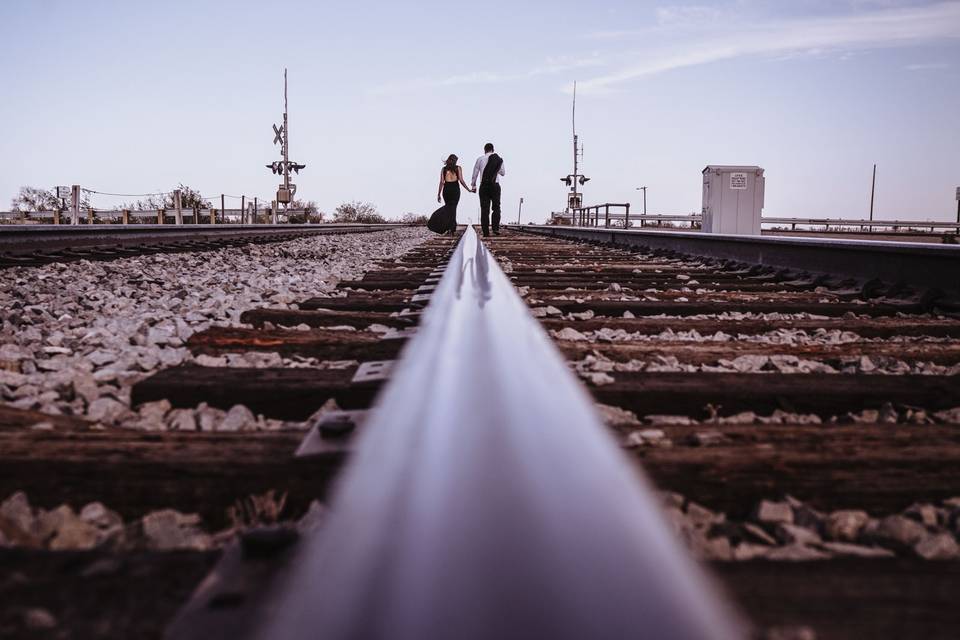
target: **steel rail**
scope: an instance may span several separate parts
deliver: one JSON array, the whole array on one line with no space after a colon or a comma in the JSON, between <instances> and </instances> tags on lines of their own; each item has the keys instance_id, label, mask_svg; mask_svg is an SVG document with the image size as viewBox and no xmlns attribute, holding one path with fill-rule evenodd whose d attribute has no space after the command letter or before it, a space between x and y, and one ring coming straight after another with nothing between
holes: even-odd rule
<instances>
[{"instance_id":1,"label":"steel rail","mask_svg":"<svg viewBox=\"0 0 960 640\"><path fill-rule=\"evenodd\" d=\"M741 638L739 626L668 527L650 486L605 431L588 396L471 227L467 228L435 291L415 337L408 344L366 427L332 500L331 512L323 527L301 543L291 573L274 591L271 617L255 634L261 638L461 638Z\"/></svg>"},{"instance_id":2,"label":"steel rail","mask_svg":"<svg viewBox=\"0 0 960 640\"><path fill-rule=\"evenodd\" d=\"M91 225L77 226L55 225L18 225L0 226L0 254L13 255L29 254L34 252L78 248L108 247L119 247L150 243L177 243L191 241L212 241L247 238L260 238L349 233L384 230L406 226L401 224L292 225L288 224L270 225L265 224L253 225L220 224L216 225Z\"/></svg>"},{"instance_id":3,"label":"steel rail","mask_svg":"<svg viewBox=\"0 0 960 640\"><path fill-rule=\"evenodd\" d=\"M795 230L796 225L816 227L856 227L906 229L927 229L960 230L960 222L925 220L867 220L847 218L815 218L769 217L761 217L761 225L788 224ZM632 222L651 223L674 222L700 223L703 215L699 213L685 214L626 214L611 211L607 217L612 221L621 221L627 218ZM626 205L607 203L575 209L576 212L593 211L606 206L621 207ZM570 221L574 218L571 214L559 212L552 215L553 219ZM592 221L596 217L592 215L588 218Z\"/></svg>"},{"instance_id":4,"label":"steel rail","mask_svg":"<svg viewBox=\"0 0 960 640\"><path fill-rule=\"evenodd\" d=\"M879 279L893 283L902 282L922 287L933 287L955 292L960 286L960 245L941 245L886 241L772 236L747 236L676 231L652 231L541 225L507 225L511 229L560 238L655 250L667 250L705 257L734 260L754 264L806 271L815 274L841 275L861 280Z\"/></svg>"}]
</instances>

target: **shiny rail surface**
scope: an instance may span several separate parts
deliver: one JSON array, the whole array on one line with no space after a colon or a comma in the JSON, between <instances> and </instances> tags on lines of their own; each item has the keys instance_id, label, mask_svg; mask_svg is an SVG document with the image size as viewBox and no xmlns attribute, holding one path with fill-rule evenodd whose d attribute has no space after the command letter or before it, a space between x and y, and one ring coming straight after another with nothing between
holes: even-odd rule
<instances>
[{"instance_id":1,"label":"shiny rail surface","mask_svg":"<svg viewBox=\"0 0 960 640\"><path fill-rule=\"evenodd\" d=\"M471 227L467 229L448 265L413 340L408 344L363 433L333 500L329 521L301 545L293 572L278 590L276 614L258 633L263 638L367 638L602 638L636 636L655 638L740 638L736 623L669 530L652 492L603 428L586 393Z\"/></svg>"},{"instance_id":2,"label":"shiny rail surface","mask_svg":"<svg viewBox=\"0 0 960 640\"><path fill-rule=\"evenodd\" d=\"M912 230L934 233L938 230L942 232L960 232L960 222L928 220L867 220L851 218L817 218L769 217L763 216L760 225L789 225L793 231L798 231L797 226L824 228L818 232L834 227L833 231L864 229L871 230L864 233L882 233L873 229ZM551 216L553 220L569 224L573 221L582 226L618 226L622 228L625 220L630 221L630 226L639 227L649 226L654 227L666 222L681 222L689 225L700 224L702 220L702 213L682 214L629 214L629 205L605 204L577 208L575 216L568 213L555 213ZM623 207L627 207L627 212L619 212L615 210L599 212L605 207Z\"/></svg>"},{"instance_id":3,"label":"shiny rail surface","mask_svg":"<svg viewBox=\"0 0 960 640\"><path fill-rule=\"evenodd\" d=\"M511 229L554 237L653 250L661 250L788 269L800 269L811 273L837 275L864 280L879 279L893 283L903 282L922 287L934 287L950 291L960 289L960 245L934 245L888 241L710 234L676 231L651 231L542 225L508 225Z\"/></svg>"}]
</instances>

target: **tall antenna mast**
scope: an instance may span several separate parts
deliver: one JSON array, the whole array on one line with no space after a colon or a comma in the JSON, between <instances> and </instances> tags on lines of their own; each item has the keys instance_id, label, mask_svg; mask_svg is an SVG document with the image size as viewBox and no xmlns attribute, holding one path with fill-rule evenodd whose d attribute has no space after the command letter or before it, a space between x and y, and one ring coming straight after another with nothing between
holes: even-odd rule
<instances>
[{"instance_id":1,"label":"tall antenna mast","mask_svg":"<svg viewBox=\"0 0 960 640\"><path fill-rule=\"evenodd\" d=\"M581 198L578 192L578 181L580 186L591 179L579 174L578 165L579 160L582 155L582 147L579 143L576 131L576 82L574 82L573 89L572 113L573 155L573 173L561 179L567 186L572 187L568 196L566 211L573 214L575 209L582 207Z\"/></svg>"},{"instance_id":2,"label":"tall antenna mast","mask_svg":"<svg viewBox=\"0 0 960 640\"><path fill-rule=\"evenodd\" d=\"M573 175L574 177L572 191L574 201L578 200L577 193L578 159L578 138L576 132L575 122L576 104L576 81L574 81L572 105L572 121L573 143Z\"/></svg>"},{"instance_id":3,"label":"tall antenna mast","mask_svg":"<svg viewBox=\"0 0 960 640\"><path fill-rule=\"evenodd\" d=\"M288 114L287 68L284 68L284 102L283 125L283 137L282 152L284 164L284 187L288 192L290 189L289 168L289 137ZM284 203L285 211L289 203Z\"/></svg>"},{"instance_id":4,"label":"tall antenna mast","mask_svg":"<svg viewBox=\"0 0 960 640\"><path fill-rule=\"evenodd\" d=\"M277 202L283 204L285 212L296 192L297 185L290 182L290 169L298 174L300 169L306 168L304 164L298 164L289 160L288 88L287 77L287 69L284 68L284 108L281 126L273 125L274 139L274 144L280 144L282 160L266 165L272 172L283 176L283 182L279 187L277 193Z\"/></svg>"}]
</instances>

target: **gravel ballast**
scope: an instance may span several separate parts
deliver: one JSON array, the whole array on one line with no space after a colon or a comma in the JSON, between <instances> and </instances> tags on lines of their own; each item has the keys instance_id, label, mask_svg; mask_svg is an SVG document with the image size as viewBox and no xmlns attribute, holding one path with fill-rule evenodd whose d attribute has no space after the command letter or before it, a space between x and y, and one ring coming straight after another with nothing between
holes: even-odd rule
<instances>
[{"instance_id":1,"label":"gravel ballast","mask_svg":"<svg viewBox=\"0 0 960 640\"><path fill-rule=\"evenodd\" d=\"M17 408L37 410L50 414L79 416L100 424L159 429L202 423L179 414L171 422L169 407L148 406L145 414L130 410L130 387L159 369L195 361L184 345L191 335L213 326L241 326L240 313L253 308L297 309L296 302L315 296L332 295L339 280L358 279L378 261L393 259L425 241L430 233L422 228L403 228L375 233L315 236L283 242L194 253L146 255L105 262L85 261L6 269L0 288L0 400ZM215 417L212 428L224 420L231 429L276 428L276 424L238 409ZM255 354L248 366L318 366L316 360ZM231 364L242 366L249 353L235 358ZM201 406L196 417L210 412Z\"/></svg>"}]
</instances>

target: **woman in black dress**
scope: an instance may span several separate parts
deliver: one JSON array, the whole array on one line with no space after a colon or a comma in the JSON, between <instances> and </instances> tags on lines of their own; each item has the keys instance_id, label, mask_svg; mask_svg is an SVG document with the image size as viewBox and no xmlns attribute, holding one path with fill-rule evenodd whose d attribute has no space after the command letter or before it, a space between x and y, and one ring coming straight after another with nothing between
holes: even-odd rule
<instances>
[{"instance_id":1,"label":"woman in black dress","mask_svg":"<svg viewBox=\"0 0 960 640\"><path fill-rule=\"evenodd\" d=\"M446 160L440 175L440 182L438 189L437 201L441 202L441 196L447 210L446 215L448 219L448 229L452 236L457 227L456 214L457 207L460 197L460 184L468 191L474 191L464 182L462 168L457 164L458 156L451 154Z\"/></svg>"}]
</instances>

